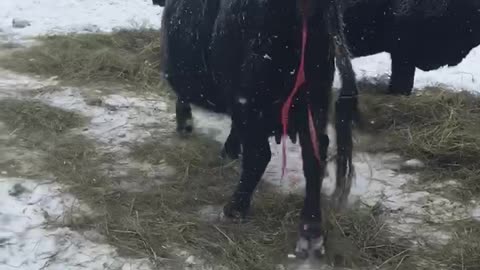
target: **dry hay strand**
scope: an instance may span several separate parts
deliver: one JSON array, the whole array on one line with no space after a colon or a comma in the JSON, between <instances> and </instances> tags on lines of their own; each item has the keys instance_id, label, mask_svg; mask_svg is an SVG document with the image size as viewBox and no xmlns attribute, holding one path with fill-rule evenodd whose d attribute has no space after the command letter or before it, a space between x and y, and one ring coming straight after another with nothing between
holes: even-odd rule
<instances>
[{"instance_id":1,"label":"dry hay strand","mask_svg":"<svg viewBox=\"0 0 480 270\"><path fill-rule=\"evenodd\" d=\"M396 152L408 158L418 158L426 163L428 169L423 175L425 180L452 179L459 179L472 194L478 194L480 190L480 166L477 160L480 152L480 99L477 95L467 92L454 92L438 89L426 89L418 94L410 97L365 94L361 96L361 107L364 119L363 131L373 134L378 143L369 144L366 150L374 152L383 151Z\"/></svg>"},{"instance_id":2,"label":"dry hay strand","mask_svg":"<svg viewBox=\"0 0 480 270\"><path fill-rule=\"evenodd\" d=\"M327 255L328 261L337 266L344 266L357 268L361 267L381 269L406 269L412 266L413 262L412 257L413 252L411 242L407 239L399 239L391 230L390 226L385 223L385 216L375 209L362 206L340 213L329 212L327 219L328 236L327 241Z\"/></svg>"},{"instance_id":3,"label":"dry hay strand","mask_svg":"<svg viewBox=\"0 0 480 270\"><path fill-rule=\"evenodd\" d=\"M421 269L433 269L438 268L456 270L475 270L480 269L480 222L476 220L463 220L444 225L451 228L449 229L456 232L455 233L446 245L440 247L436 246L427 245L424 248L424 254L421 254L425 265L429 266Z\"/></svg>"},{"instance_id":4,"label":"dry hay strand","mask_svg":"<svg viewBox=\"0 0 480 270\"><path fill-rule=\"evenodd\" d=\"M208 258L208 263L224 265L229 269L275 269L278 264L286 263L287 254L293 251L299 218L299 211L303 204L303 197L296 195L283 195L277 193L264 182L254 197L252 215L246 223L236 224L207 220L199 212L207 207L222 205L229 197L238 178L237 163L221 166L222 162L218 155L220 147L217 143L199 136L188 140L163 138L136 146L131 155L140 160L158 164L165 162L175 167L177 174L175 179L141 200L149 205L139 204L139 193L135 198L125 199L124 213L129 213L130 206L126 203L134 199L141 228L149 228L143 233L155 237L150 243L175 244ZM351 264L362 265L386 265L399 264L403 257L397 254L403 251L406 256L405 246L393 242L387 226L377 218L372 218L371 214L363 211L357 213L353 211L329 221L332 228L332 239L329 243L331 252L338 251L330 256L335 261L339 254ZM143 240L129 233L128 241L124 239L123 244L133 241L137 244L129 247L134 250L143 245ZM155 254L161 253L162 249L153 247ZM337 262L337 264L346 264L346 261ZM116 206L120 202L116 201L112 205ZM152 219L162 220L155 223ZM340 230L344 233L335 235ZM148 213L153 210L161 212ZM359 251L361 256L355 256ZM220 212L221 208L214 208Z\"/></svg>"},{"instance_id":5,"label":"dry hay strand","mask_svg":"<svg viewBox=\"0 0 480 270\"><path fill-rule=\"evenodd\" d=\"M0 120L6 124L11 131L10 135L15 135L27 142L31 146L38 146L44 142L48 141L52 137L56 137L67 133L70 129L82 126L84 123L84 118L78 114L55 107L47 105L39 101L29 100L7 99L2 99L0 102Z\"/></svg>"},{"instance_id":6,"label":"dry hay strand","mask_svg":"<svg viewBox=\"0 0 480 270\"><path fill-rule=\"evenodd\" d=\"M29 73L47 76L56 76L65 81L86 83L94 81L99 82L121 82L130 84L136 90L157 90L163 87L160 71L160 34L158 30L141 29L137 30L124 30L109 34L76 34L47 36L39 38L40 44L23 50L19 50L3 58L0 64L4 67L22 73Z\"/></svg>"}]
</instances>

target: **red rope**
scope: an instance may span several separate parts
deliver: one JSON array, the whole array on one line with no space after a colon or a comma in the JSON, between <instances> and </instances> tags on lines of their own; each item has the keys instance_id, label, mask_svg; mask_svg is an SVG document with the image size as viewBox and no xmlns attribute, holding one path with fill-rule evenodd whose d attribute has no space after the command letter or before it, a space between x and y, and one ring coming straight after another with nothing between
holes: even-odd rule
<instances>
[{"instance_id":1,"label":"red rope","mask_svg":"<svg viewBox=\"0 0 480 270\"><path fill-rule=\"evenodd\" d=\"M300 88L306 81L304 65L305 67L305 56L306 46L308 34L308 28L307 17L304 13L303 17L302 36L301 59L296 78L295 84L290 94L287 99L283 105L281 113L281 119L283 131L282 142L282 180L285 174L287 164L286 151L286 145L287 131L289 119L289 112L292 106L293 98ZM319 151L319 147L318 140L313 119L311 109L309 104L308 106L308 117L310 134L311 140L314 150L314 155L320 163ZM302 12L306 12L305 8ZM306 5L303 6L306 8Z\"/></svg>"}]
</instances>

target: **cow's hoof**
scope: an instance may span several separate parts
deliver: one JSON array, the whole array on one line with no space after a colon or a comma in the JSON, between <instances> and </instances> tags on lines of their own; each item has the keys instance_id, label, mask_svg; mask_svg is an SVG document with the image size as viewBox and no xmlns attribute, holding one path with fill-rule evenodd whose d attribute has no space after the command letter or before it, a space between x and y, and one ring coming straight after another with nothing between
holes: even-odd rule
<instances>
[{"instance_id":1,"label":"cow's hoof","mask_svg":"<svg viewBox=\"0 0 480 270\"><path fill-rule=\"evenodd\" d=\"M181 134L189 134L193 132L193 121L190 119L189 119L185 121L177 121L177 132Z\"/></svg>"},{"instance_id":2,"label":"cow's hoof","mask_svg":"<svg viewBox=\"0 0 480 270\"><path fill-rule=\"evenodd\" d=\"M311 249L316 258L321 258L325 255L326 251L325 246L325 240L322 236L317 238L311 239L310 245L311 243Z\"/></svg>"},{"instance_id":3,"label":"cow's hoof","mask_svg":"<svg viewBox=\"0 0 480 270\"><path fill-rule=\"evenodd\" d=\"M234 194L233 198L224 206L223 213L225 217L230 219L235 220L241 221L246 219L250 206L250 201L249 196L242 194Z\"/></svg>"},{"instance_id":4,"label":"cow's hoof","mask_svg":"<svg viewBox=\"0 0 480 270\"><path fill-rule=\"evenodd\" d=\"M177 126L177 132L180 134L191 134L193 131L193 126L189 125L187 126Z\"/></svg>"},{"instance_id":5,"label":"cow's hoof","mask_svg":"<svg viewBox=\"0 0 480 270\"><path fill-rule=\"evenodd\" d=\"M397 89L389 89L388 92L388 94L392 95L403 96L410 96L412 91L411 90Z\"/></svg>"},{"instance_id":6,"label":"cow's hoof","mask_svg":"<svg viewBox=\"0 0 480 270\"><path fill-rule=\"evenodd\" d=\"M323 235L322 227L320 222L303 222L300 226L299 234L299 238L297 242L295 251L297 258L304 259L308 257L311 251L317 258L323 257L325 253L325 239Z\"/></svg>"},{"instance_id":7,"label":"cow's hoof","mask_svg":"<svg viewBox=\"0 0 480 270\"><path fill-rule=\"evenodd\" d=\"M223 159L227 159L228 158L232 160L236 160L239 159L240 155L240 150L228 148L226 144L222 149L221 152L221 156Z\"/></svg>"},{"instance_id":8,"label":"cow's hoof","mask_svg":"<svg viewBox=\"0 0 480 270\"><path fill-rule=\"evenodd\" d=\"M232 202L230 202L224 206L223 213L225 218L226 218L237 221L245 220L248 212L248 209L242 208L244 207L239 207L239 206Z\"/></svg>"},{"instance_id":9,"label":"cow's hoof","mask_svg":"<svg viewBox=\"0 0 480 270\"><path fill-rule=\"evenodd\" d=\"M307 259L309 255L310 245L309 241L307 238L301 237L297 240L295 251L295 254L298 259Z\"/></svg>"}]
</instances>

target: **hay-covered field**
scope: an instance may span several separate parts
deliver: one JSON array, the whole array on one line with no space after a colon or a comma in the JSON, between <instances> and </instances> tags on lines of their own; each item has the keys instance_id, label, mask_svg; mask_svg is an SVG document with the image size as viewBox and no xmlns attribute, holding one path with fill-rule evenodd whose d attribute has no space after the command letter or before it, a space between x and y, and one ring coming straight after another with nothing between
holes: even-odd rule
<instances>
[{"instance_id":1,"label":"hay-covered field","mask_svg":"<svg viewBox=\"0 0 480 270\"><path fill-rule=\"evenodd\" d=\"M243 270L295 268L286 257L293 249L301 195L280 193L274 186L264 182L256 194L252 219L241 225L219 221L217 215L234 186L239 172L238 163L220 159L219 155L221 144L198 131L186 139L175 134L171 105L152 114L159 117L143 122L141 115L155 99L170 105L172 95L164 81L160 81L158 52L161 46L156 30L117 31L111 35L94 34L40 37L40 44L27 49L9 49L0 62L0 66L16 72L45 77L57 76L61 86L41 96L36 88L24 95L0 99L0 118L12 136L2 142L29 151L33 149L41 153L40 175L52 177L96 213L68 222L68 226L76 231L97 230L123 256L148 259L159 269L180 269L187 263L191 267L211 266L215 269ZM480 97L466 92L452 92L440 89L426 89L410 97L393 97L362 88L361 103L364 124L358 132L357 150L375 154L395 152L407 159L418 159L425 165L417 168L400 168L397 172L415 175L423 185L438 185L453 180L459 185L443 188L442 196L463 205L477 198L480 192L480 120ZM325 208L325 226L328 230L326 263L342 266L371 269L480 269L480 224L472 218L453 220L446 224L434 224L451 235L445 243L440 244L434 239L418 240L416 235L399 235L396 228L388 222L389 214L380 203L374 206L359 206L342 213L332 213ZM145 129L150 135L129 140L129 122L97 134L101 122L92 121L105 112L114 117L118 112L138 110L138 114L127 119L133 123L132 130ZM78 91L68 96L68 102L58 102L67 88L73 88ZM107 102L112 95L124 97L128 104ZM110 130L127 128L125 134L110 139ZM425 226L434 226L425 219Z\"/></svg>"}]
</instances>

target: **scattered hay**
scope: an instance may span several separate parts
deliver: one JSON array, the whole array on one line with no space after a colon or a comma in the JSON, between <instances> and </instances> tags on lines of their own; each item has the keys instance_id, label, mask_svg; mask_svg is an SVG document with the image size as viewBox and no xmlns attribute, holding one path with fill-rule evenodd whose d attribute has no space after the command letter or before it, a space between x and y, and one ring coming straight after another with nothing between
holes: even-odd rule
<instances>
[{"instance_id":1,"label":"scattered hay","mask_svg":"<svg viewBox=\"0 0 480 270\"><path fill-rule=\"evenodd\" d=\"M433 265L428 269L433 269L434 266L454 270L473 270L480 269L480 223L475 220L465 220L448 224L456 233L446 246L440 247L427 247L425 254L427 264Z\"/></svg>"},{"instance_id":2,"label":"scattered hay","mask_svg":"<svg viewBox=\"0 0 480 270\"><path fill-rule=\"evenodd\" d=\"M11 131L11 135L16 135L33 146L37 146L42 143L54 137L64 134L70 129L81 126L84 122L84 118L75 113L47 105L38 101L11 99L2 99L0 102L0 121L4 122Z\"/></svg>"},{"instance_id":3,"label":"scattered hay","mask_svg":"<svg viewBox=\"0 0 480 270\"><path fill-rule=\"evenodd\" d=\"M223 204L229 197L238 179L238 162L226 163L219 157L221 145L203 136L194 136L185 140L172 135L132 147L131 158L155 165L164 163L175 168L176 174L161 181L165 183L144 193L119 189L105 173L103 165L113 163L114 159L98 151L95 143L80 135L71 135L70 129L81 126L82 118L74 114L39 103L10 100L2 107L2 120L9 120L8 127L25 136L36 133L40 130L45 133L41 149L45 154L44 169L55 176L57 180L68 185L69 190L95 210L99 216L72 221L67 225L78 229L98 229L103 232L110 243L118 247L123 255L149 257L159 266L183 265L185 259L172 251L178 249L187 251L205 259L208 265L225 267L231 270L262 270L275 269L280 264L287 264L287 254L293 252L300 210L304 199L297 195L281 195L274 192L263 182L254 199L252 218L243 224L232 224L206 218L202 211L210 207L219 213ZM402 256L407 254L407 247L392 243L387 226L369 212L354 212L328 219L329 237L329 257L337 264L389 266L406 265L406 260L402 261Z\"/></svg>"},{"instance_id":4,"label":"scattered hay","mask_svg":"<svg viewBox=\"0 0 480 270\"><path fill-rule=\"evenodd\" d=\"M267 184L263 183L253 202L253 215L247 223L237 225L207 220L200 214L200 210L210 206L223 205L231 193L238 178L238 170L235 163L222 166L219 156L220 147L216 142L200 137L186 139L165 139L136 146L132 153L132 157L155 164L166 163L175 167L177 172L177 178L155 191L147 197L130 194L129 199L120 199L125 203L123 211L126 220L130 219L130 225L134 221L146 230L141 233L119 234L115 238L123 237L122 244L128 246L127 250L136 250L140 247L144 248L144 253L159 254L162 250L158 245L174 244L207 257L210 263L223 265L230 269L274 269L279 264L286 263L286 255L293 251L299 218L299 211L303 203L303 197L296 195L281 195L271 191ZM343 216L338 215L330 219L327 226L331 228L328 242L331 261L343 265L401 265L404 258L400 252L407 256L407 247L394 243L386 225L378 218L372 216L370 212L361 211ZM114 230L136 232L135 228L124 224ZM148 235L156 240L149 240L149 249L145 248L144 240L141 236ZM134 216L128 201L135 201ZM119 201L115 200L111 205L119 205ZM158 247L152 247L153 243Z\"/></svg>"},{"instance_id":5,"label":"scattered hay","mask_svg":"<svg viewBox=\"0 0 480 270\"><path fill-rule=\"evenodd\" d=\"M27 49L14 52L0 61L3 67L22 73L29 73L50 76L58 76L62 80L77 82L88 82L95 81L128 83L136 89L157 90L162 88L160 69L160 34L158 30L125 30L109 34L76 34L40 37L41 44Z\"/></svg>"},{"instance_id":6,"label":"scattered hay","mask_svg":"<svg viewBox=\"0 0 480 270\"><path fill-rule=\"evenodd\" d=\"M385 217L373 208L361 207L363 208L351 209L346 213L331 213L328 219L328 223L327 228L329 229L327 243L327 254L329 261L336 265L346 265L356 267L370 267L374 266L378 269L406 269L412 266L411 255L412 257L412 245L410 241L395 238L384 220Z\"/></svg>"},{"instance_id":7,"label":"scattered hay","mask_svg":"<svg viewBox=\"0 0 480 270\"><path fill-rule=\"evenodd\" d=\"M87 186L94 189L105 185L104 179L106 178L100 171L100 166L102 162L107 162L108 160L106 156L99 153L96 149L96 145L91 141L80 135L70 135L59 138L54 142L53 146L46 149L46 161L44 164L44 169L54 174L58 180L74 188L78 187L83 188Z\"/></svg>"},{"instance_id":8,"label":"scattered hay","mask_svg":"<svg viewBox=\"0 0 480 270\"><path fill-rule=\"evenodd\" d=\"M364 131L375 134L375 140L382 144L369 144L367 151L390 151L399 153L408 158L418 158L425 162L428 168L422 177L427 180L448 179L459 179L464 185L465 189L474 194L480 193L480 163L477 162L480 155L480 121L480 99L477 95L467 92L459 92L443 91L439 89L426 89L418 94L410 97L382 95L361 94L361 108L365 122Z\"/></svg>"}]
</instances>

